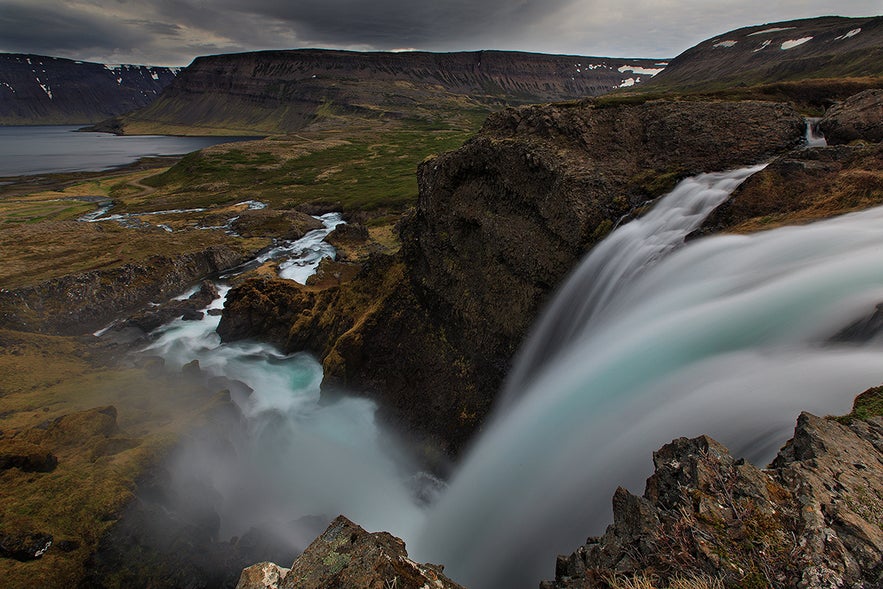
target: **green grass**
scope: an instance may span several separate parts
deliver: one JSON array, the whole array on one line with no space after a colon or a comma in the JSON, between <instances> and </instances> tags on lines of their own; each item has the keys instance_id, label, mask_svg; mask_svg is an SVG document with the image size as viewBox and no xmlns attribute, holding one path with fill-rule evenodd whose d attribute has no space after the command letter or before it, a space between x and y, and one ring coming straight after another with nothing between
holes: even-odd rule
<instances>
[{"instance_id":1,"label":"green grass","mask_svg":"<svg viewBox=\"0 0 883 589\"><path fill-rule=\"evenodd\" d=\"M264 151L270 142L240 143L234 148L209 150L188 155L167 171L144 180L143 184L158 188L158 193L152 197L156 205L183 207L204 206L251 199L261 200L277 207L351 211L400 212L416 201L417 191L416 171L418 164L428 156L457 148L471 136L473 129L426 130L432 123L426 122L421 129L363 130L348 135L340 132L312 133L306 138L295 136L277 139L272 151ZM295 143L298 153L285 153L285 142Z\"/></svg>"},{"instance_id":2,"label":"green grass","mask_svg":"<svg viewBox=\"0 0 883 589\"><path fill-rule=\"evenodd\" d=\"M847 415L833 418L841 423L847 424L855 420L866 420L872 417L876 417L883 416L883 385L866 390L855 399L852 411Z\"/></svg>"}]
</instances>

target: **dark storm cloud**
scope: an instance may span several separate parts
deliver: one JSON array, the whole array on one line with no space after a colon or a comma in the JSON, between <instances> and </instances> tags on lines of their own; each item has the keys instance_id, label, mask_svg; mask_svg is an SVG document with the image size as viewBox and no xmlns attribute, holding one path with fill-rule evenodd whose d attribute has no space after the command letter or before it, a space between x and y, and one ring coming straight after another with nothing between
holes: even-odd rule
<instances>
[{"instance_id":1,"label":"dark storm cloud","mask_svg":"<svg viewBox=\"0 0 883 589\"><path fill-rule=\"evenodd\" d=\"M386 49L406 46L426 48L435 48L461 45L465 41L473 44L528 28L539 23L543 17L572 2L572 0L486 0L479 2L472 0L450 0L443 2L428 0L377 0L373 2L354 0L302 0L294 3L277 0L254 0L248 4L248 11L279 22L287 23L300 40L337 44L363 44ZM242 4L233 0L223 0L224 5L231 11L241 10Z\"/></svg>"},{"instance_id":2,"label":"dark storm cloud","mask_svg":"<svg viewBox=\"0 0 883 589\"><path fill-rule=\"evenodd\" d=\"M597 56L672 57L688 47L714 35L742 26L829 14L864 16L880 13L880 0L742 0L735 2L703 0L0 0L0 51L35 52L96 61L184 65L199 55L252 50L316 47L374 50L411 48L425 50L512 49Z\"/></svg>"},{"instance_id":3,"label":"dark storm cloud","mask_svg":"<svg viewBox=\"0 0 883 589\"><path fill-rule=\"evenodd\" d=\"M1 2L0 7L0 51L51 54L64 54L72 50L101 50L109 52L136 47L149 39L150 35L139 28L126 27L105 16L74 10L63 4L56 4L50 7L40 3Z\"/></svg>"}]
</instances>

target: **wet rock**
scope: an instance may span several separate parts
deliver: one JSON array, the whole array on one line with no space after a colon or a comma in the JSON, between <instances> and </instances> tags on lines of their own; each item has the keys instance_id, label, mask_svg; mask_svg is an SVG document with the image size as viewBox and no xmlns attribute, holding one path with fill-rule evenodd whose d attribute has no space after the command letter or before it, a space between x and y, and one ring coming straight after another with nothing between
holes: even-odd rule
<instances>
[{"instance_id":1,"label":"wet rock","mask_svg":"<svg viewBox=\"0 0 883 589\"><path fill-rule=\"evenodd\" d=\"M343 516L339 516L294 562L278 589L320 589L330 587L357 587L367 589L387 589L392 586L401 589L420 589L427 587L442 589L463 589L444 575L440 566L417 563L408 558L403 541L385 532L369 533Z\"/></svg>"},{"instance_id":2,"label":"wet rock","mask_svg":"<svg viewBox=\"0 0 883 589\"><path fill-rule=\"evenodd\" d=\"M878 142L883 141L883 89L869 89L850 97L828 110L818 125L829 144L844 144L859 140L871 142Z\"/></svg>"},{"instance_id":3,"label":"wet rock","mask_svg":"<svg viewBox=\"0 0 883 589\"><path fill-rule=\"evenodd\" d=\"M232 224L233 231L244 237L268 237L291 240L301 239L308 231L323 228L322 222L305 213L292 210L282 210L261 209L243 211Z\"/></svg>"},{"instance_id":4,"label":"wet rock","mask_svg":"<svg viewBox=\"0 0 883 589\"><path fill-rule=\"evenodd\" d=\"M191 310L193 309L186 309L180 318L184 321L200 321L205 317L205 313L201 311Z\"/></svg>"},{"instance_id":5,"label":"wet rock","mask_svg":"<svg viewBox=\"0 0 883 589\"><path fill-rule=\"evenodd\" d=\"M679 577L715 577L729 587L760 586L813 588L828 587L879 587L883 581L883 439L883 418L865 411L865 420L855 417L860 407L883 405L883 386L866 392L856 400L856 410L849 418L823 419L804 412L798 420L794 435L767 469L759 469L731 456L725 448L707 436L677 439L654 453L654 474L648 479L643 498L618 489L613 499L614 522L602 537L594 538L571 555L559 557L555 580L543 584L548 589L607 587L614 575L653 577L663 582Z\"/></svg>"}]
</instances>

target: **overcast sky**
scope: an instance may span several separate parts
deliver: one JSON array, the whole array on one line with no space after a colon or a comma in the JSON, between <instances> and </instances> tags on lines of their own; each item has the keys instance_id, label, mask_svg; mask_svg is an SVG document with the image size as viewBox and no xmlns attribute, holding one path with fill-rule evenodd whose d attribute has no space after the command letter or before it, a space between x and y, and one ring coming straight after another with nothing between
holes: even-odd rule
<instances>
[{"instance_id":1,"label":"overcast sky","mask_svg":"<svg viewBox=\"0 0 883 589\"><path fill-rule=\"evenodd\" d=\"M33 53L108 63L134 63L164 65L187 65L195 56L252 50L312 47L376 50L416 49L438 51L502 49L600 56L643 57L672 57L704 39L743 26L822 15L867 16L883 14L883 0L345 0L0 0L0 51Z\"/></svg>"}]
</instances>

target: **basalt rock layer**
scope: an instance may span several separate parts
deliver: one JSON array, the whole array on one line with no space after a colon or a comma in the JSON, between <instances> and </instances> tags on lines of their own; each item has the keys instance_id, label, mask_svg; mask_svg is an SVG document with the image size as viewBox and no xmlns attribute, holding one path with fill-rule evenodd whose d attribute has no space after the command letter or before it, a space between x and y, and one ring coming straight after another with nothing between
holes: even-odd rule
<instances>
[{"instance_id":1,"label":"basalt rock layer","mask_svg":"<svg viewBox=\"0 0 883 589\"><path fill-rule=\"evenodd\" d=\"M394 53L303 49L287 51L269 51L199 57L180 76L151 106L102 125L102 129L122 132L150 125L189 127L196 129L278 133L295 131L317 121L329 121L342 116L397 119L410 118L434 120L444 112L483 111L503 105L573 99L607 93L629 80L646 79L664 67L654 60L568 56L495 51L452 53L400 52Z\"/></svg>"}]
</instances>

